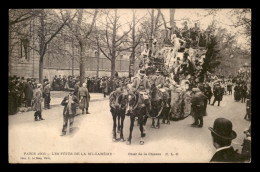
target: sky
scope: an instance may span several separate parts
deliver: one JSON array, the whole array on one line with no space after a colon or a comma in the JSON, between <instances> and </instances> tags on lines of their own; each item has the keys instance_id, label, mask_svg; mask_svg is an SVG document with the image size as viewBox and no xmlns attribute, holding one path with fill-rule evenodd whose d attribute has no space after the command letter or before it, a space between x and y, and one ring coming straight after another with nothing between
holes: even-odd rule
<instances>
[{"instance_id":1,"label":"sky","mask_svg":"<svg viewBox=\"0 0 260 172\"><path fill-rule=\"evenodd\" d=\"M207 14L207 13L206 9L190 9L192 8L181 9L177 8L176 10L175 8L175 15L174 19L178 27L182 28L184 26L180 25L185 21L185 17L189 19L188 24L189 27L193 27L195 22L199 21L199 25L202 30L205 30L210 23L211 23L213 19L213 15L205 17L203 16ZM229 13L230 9L222 9L216 14L215 19L217 22L217 27L226 28L228 32L233 33L237 33L239 28L235 28L227 25L231 24L231 20L234 20ZM129 8L121 9L123 8L117 10L118 16L120 16L119 23L124 24L119 30L119 34L123 34L125 32L129 30L129 25L125 23L129 23L132 22L133 13L131 12L134 10ZM136 11L136 16L137 20L145 16L146 17L150 17L148 10L151 11L151 9L145 9L147 8L139 9L141 8L137 9L133 9ZM160 10L163 14L167 23L170 21L170 9L164 8ZM246 39L240 34L237 38L238 45L245 45ZM106 22L106 21L104 17L98 19L96 23L98 27L99 26L103 27ZM91 20L92 18L91 16L90 18L86 16L85 20ZM90 12L95 10L93 9L88 9L85 11L89 11ZM155 10L155 17L157 14L157 10ZM113 14L113 9L111 9L111 14ZM91 21L85 21L88 23Z\"/></svg>"},{"instance_id":2,"label":"sky","mask_svg":"<svg viewBox=\"0 0 260 172\"><path fill-rule=\"evenodd\" d=\"M184 22L185 18L189 18L191 22L188 22L188 26L191 27L195 25L193 24L199 20L199 24L201 29L205 30L210 23L211 23L213 19L213 15L205 17L203 16L207 14L207 13L206 9L175 9L175 21L178 27L183 27L181 24ZM240 28L236 28L229 26L227 26L231 24L231 20L234 20L229 13L230 9L221 9L223 10L219 11L215 17L215 19L217 22L217 26L222 28L226 28L228 32L233 33L237 33ZM129 22L131 22L132 18L132 9L118 9L118 15L120 15L120 22L124 23L128 21ZM134 9L138 12L136 12L137 18L140 18L144 16L148 17L150 16L148 12L148 10L152 11L150 10L152 9ZM164 15L166 22L170 22L170 9L164 9L161 9L161 11ZM245 42L245 38L241 35L237 36L238 44L242 44L242 46ZM121 31L127 31L129 27L126 24L124 28L123 26ZM155 17L157 13L155 9L155 11Z\"/></svg>"}]
</instances>

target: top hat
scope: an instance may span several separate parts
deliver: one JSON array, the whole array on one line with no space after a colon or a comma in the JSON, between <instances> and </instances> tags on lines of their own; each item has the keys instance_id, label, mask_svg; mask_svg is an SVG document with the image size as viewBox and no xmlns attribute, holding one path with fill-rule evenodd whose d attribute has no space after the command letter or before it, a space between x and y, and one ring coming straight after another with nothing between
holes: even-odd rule
<instances>
[{"instance_id":1,"label":"top hat","mask_svg":"<svg viewBox=\"0 0 260 172\"><path fill-rule=\"evenodd\" d=\"M140 75L145 75L145 70L140 70Z\"/></svg>"},{"instance_id":2,"label":"top hat","mask_svg":"<svg viewBox=\"0 0 260 172\"><path fill-rule=\"evenodd\" d=\"M213 133L219 137L223 139L230 140L232 140L236 138L237 136L236 132L232 130L232 122L230 120L223 118L217 118L214 122L213 128L211 127L209 127L209 130Z\"/></svg>"}]
</instances>

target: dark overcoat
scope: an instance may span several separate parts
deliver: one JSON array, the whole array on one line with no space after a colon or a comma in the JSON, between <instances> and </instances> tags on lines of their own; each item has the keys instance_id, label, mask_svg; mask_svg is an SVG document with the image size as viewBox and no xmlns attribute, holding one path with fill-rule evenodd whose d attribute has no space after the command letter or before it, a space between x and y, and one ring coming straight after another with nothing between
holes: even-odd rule
<instances>
[{"instance_id":1,"label":"dark overcoat","mask_svg":"<svg viewBox=\"0 0 260 172\"><path fill-rule=\"evenodd\" d=\"M222 101L223 95L223 90L220 86L216 86L213 90L214 98L215 96L216 101Z\"/></svg>"},{"instance_id":2,"label":"dark overcoat","mask_svg":"<svg viewBox=\"0 0 260 172\"><path fill-rule=\"evenodd\" d=\"M233 147L229 147L231 148L224 149L219 151L215 153L210 161L211 162L243 162L242 156L238 153L235 151Z\"/></svg>"},{"instance_id":3,"label":"dark overcoat","mask_svg":"<svg viewBox=\"0 0 260 172\"><path fill-rule=\"evenodd\" d=\"M69 115L76 115L76 107L78 107L79 103L77 96L73 95L72 94L72 99L74 102L71 106L71 108L72 114ZM63 113L63 115L67 115L68 113L67 114L67 109L68 103L65 101L69 100L69 95L67 95L67 97L66 95L61 103L62 106L64 106Z\"/></svg>"},{"instance_id":4,"label":"dark overcoat","mask_svg":"<svg viewBox=\"0 0 260 172\"><path fill-rule=\"evenodd\" d=\"M206 110L207 98L202 92L198 92L196 93L192 96L191 103L191 110L194 117L198 117L205 116L206 114Z\"/></svg>"}]
</instances>

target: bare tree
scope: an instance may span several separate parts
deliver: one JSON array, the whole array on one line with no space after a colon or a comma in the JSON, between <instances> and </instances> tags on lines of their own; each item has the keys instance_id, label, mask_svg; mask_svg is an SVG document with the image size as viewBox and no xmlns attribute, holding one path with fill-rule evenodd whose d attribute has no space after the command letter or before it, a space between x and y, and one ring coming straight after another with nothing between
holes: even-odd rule
<instances>
[{"instance_id":1,"label":"bare tree","mask_svg":"<svg viewBox=\"0 0 260 172\"><path fill-rule=\"evenodd\" d=\"M40 14L40 10L36 9L10 9L9 12L9 26L11 26L25 21L33 18L36 17Z\"/></svg>"},{"instance_id":2,"label":"bare tree","mask_svg":"<svg viewBox=\"0 0 260 172\"><path fill-rule=\"evenodd\" d=\"M136 33L136 25L142 18L143 20L143 17L139 19L136 22L136 11L134 10L132 10L133 14L133 27L132 31L131 40L132 40L131 43L132 48L130 57L129 72L129 77L130 77L134 74L135 64L136 54L136 50L137 46L141 43L141 40L143 36L141 32Z\"/></svg>"},{"instance_id":3,"label":"bare tree","mask_svg":"<svg viewBox=\"0 0 260 172\"><path fill-rule=\"evenodd\" d=\"M83 22L84 12L86 12L82 9L77 9L77 19L75 22L71 22L66 24L72 32L78 42L79 46L80 54L79 58L79 62L80 66L79 65L80 71L80 83L81 85L84 81L85 77L85 62L87 61L86 54L87 43L88 38L92 32L93 27L95 23L98 12L98 11L96 8L93 13L89 12L87 12L92 18L91 23L89 27L84 27L84 20ZM62 11L61 12L61 13L65 21ZM70 15L67 11L66 15Z\"/></svg>"},{"instance_id":4,"label":"bare tree","mask_svg":"<svg viewBox=\"0 0 260 172\"><path fill-rule=\"evenodd\" d=\"M66 17L64 21L58 20L62 23L57 22L58 17L56 20L52 18L55 13L51 13L51 11L42 9L38 17L39 19L38 38L39 36L39 45L38 49L34 49L38 53L40 57L39 62L39 81L42 82L43 76L43 62L47 47L53 39L62 29L65 25L69 19L72 20L71 18L67 17Z\"/></svg>"},{"instance_id":5,"label":"bare tree","mask_svg":"<svg viewBox=\"0 0 260 172\"><path fill-rule=\"evenodd\" d=\"M125 39L132 29L132 27L130 23L129 25L129 29L126 33L125 31L120 37L118 33L119 29L123 24L120 24L118 21L120 17L119 17L117 13L117 9L114 10L114 15L112 16L110 15L110 11L107 11L106 14L106 20L105 31L103 32L104 36L103 39L103 43L98 41L99 48L102 53L105 57L111 61L111 77L114 77L115 71L115 65L116 59L120 53L121 52L128 50L132 48L132 46L126 47L125 48L124 43L128 42ZM105 45L105 48L107 49L102 48L101 44Z\"/></svg>"}]
</instances>

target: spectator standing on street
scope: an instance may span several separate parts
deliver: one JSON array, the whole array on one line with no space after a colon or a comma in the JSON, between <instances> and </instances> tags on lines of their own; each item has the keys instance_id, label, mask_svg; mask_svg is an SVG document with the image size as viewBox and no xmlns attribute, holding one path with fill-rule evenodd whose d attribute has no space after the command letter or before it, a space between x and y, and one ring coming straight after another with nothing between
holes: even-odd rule
<instances>
[{"instance_id":1,"label":"spectator standing on street","mask_svg":"<svg viewBox=\"0 0 260 172\"><path fill-rule=\"evenodd\" d=\"M241 102L244 103L246 102L247 92L247 86L244 82L241 87Z\"/></svg>"},{"instance_id":2,"label":"spectator standing on street","mask_svg":"<svg viewBox=\"0 0 260 172\"><path fill-rule=\"evenodd\" d=\"M216 84L213 90L214 98L213 102L214 103L210 104L214 106L215 102L218 101L218 106L220 106L220 101L222 101L223 97L223 88L220 87L219 83L216 83Z\"/></svg>"},{"instance_id":3,"label":"spectator standing on street","mask_svg":"<svg viewBox=\"0 0 260 172\"><path fill-rule=\"evenodd\" d=\"M212 90L208 82L205 84L205 87L204 92L205 90L204 95L207 96L208 100L208 103L209 105L213 94L212 91Z\"/></svg>"},{"instance_id":4,"label":"spectator standing on street","mask_svg":"<svg viewBox=\"0 0 260 172\"><path fill-rule=\"evenodd\" d=\"M236 86L234 88L234 99L235 101L239 101L241 98L241 94L240 96L241 90L240 92L241 89L240 84L236 84Z\"/></svg>"},{"instance_id":5,"label":"spectator standing on street","mask_svg":"<svg viewBox=\"0 0 260 172\"><path fill-rule=\"evenodd\" d=\"M42 117L42 105L41 107L42 99L42 93L41 86L42 86L41 84L37 84L37 89L35 91L34 97L32 103L33 101L33 110L37 112L34 113L35 121L44 120Z\"/></svg>"},{"instance_id":6,"label":"spectator standing on street","mask_svg":"<svg viewBox=\"0 0 260 172\"><path fill-rule=\"evenodd\" d=\"M86 114L89 114L88 110L90 97L88 89L87 90L86 85L88 84L84 83L83 82L82 87L79 88L78 95L79 101L80 105L79 103L79 107L82 111L82 114L84 114L84 109L86 109Z\"/></svg>"},{"instance_id":7,"label":"spectator standing on street","mask_svg":"<svg viewBox=\"0 0 260 172\"><path fill-rule=\"evenodd\" d=\"M26 107L31 107L31 103L33 96L33 89L31 83L31 81L28 77L27 82L27 83L25 87L25 91L26 103Z\"/></svg>"},{"instance_id":8,"label":"spectator standing on street","mask_svg":"<svg viewBox=\"0 0 260 172\"><path fill-rule=\"evenodd\" d=\"M227 84L227 90L229 95L232 95L232 87L233 85L231 81L229 80Z\"/></svg>"},{"instance_id":9,"label":"spectator standing on street","mask_svg":"<svg viewBox=\"0 0 260 172\"><path fill-rule=\"evenodd\" d=\"M70 91L69 95L65 96L62 102L61 103L62 106L64 106L63 113L63 125L62 132L61 136L62 136L66 135L68 122L70 123L70 127L72 127L73 126L74 118L76 114L76 106L77 108L79 101L78 103L78 99L74 94L74 90L70 90Z\"/></svg>"},{"instance_id":10,"label":"spectator standing on street","mask_svg":"<svg viewBox=\"0 0 260 172\"><path fill-rule=\"evenodd\" d=\"M195 94L192 96L191 103L191 108L193 116L195 120L193 124L191 125L193 126L203 127L203 115L204 117L206 113L207 97L197 88L193 88L192 91Z\"/></svg>"},{"instance_id":11,"label":"spectator standing on street","mask_svg":"<svg viewBox=\"0 0 260 172\"><path fill-rule=\"evenodd\" d=\"M108 86L106 78L103 78L101 81L101 85L100 83L102 89L103 95L104 93L104 98L105 98L108 92Z\"/></svg>"},{"instance_id":12,"label":"spectator standing on street","mask_svg":"<svg viewBox=\"0 0 260 172\"><path fill-rule=\"evenodd\" d=\"M51 101L50 94L50 88L51 90L50 85L48 81L46 81L46 84L43 90L44 104L44 109L50 109L50 99Z\"/></svg>"},{"instance_id":13,"label":"spectator standing on street","mask_svg":"<svg viewBox=\"0 0 260 172\"><path fill-rule=\"evenodd\" d=\"M214 121L213 129L212 127L209 127L213 140L213 144L216 149L216 153L215 153L210 161L211 162L243 162L242 157L239 153L237 153L231 145L232 140L236 138L237 136L236 132L232 130L232 122L227 119L223 118L219 118Z\"/></svg>"}]
</instances>

